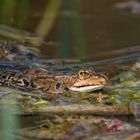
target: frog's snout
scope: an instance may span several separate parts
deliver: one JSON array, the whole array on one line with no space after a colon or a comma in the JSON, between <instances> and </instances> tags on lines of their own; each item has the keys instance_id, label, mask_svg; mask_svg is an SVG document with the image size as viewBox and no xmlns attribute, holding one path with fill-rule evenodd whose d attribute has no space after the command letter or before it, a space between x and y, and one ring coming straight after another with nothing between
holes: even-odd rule
<instances>
[{"instance_id":1,"label":"frog's snout","mask_svg":"<svg viewBox=\"0 0 140 140\"><path fill-rule=\"evenodd\" d=\"M98 78L100 82L100 83L105 84L107 83L109 79L108 78L105 74L102 74L100 73L96 75L100 76Z\"/></svg>"}]
</instances>

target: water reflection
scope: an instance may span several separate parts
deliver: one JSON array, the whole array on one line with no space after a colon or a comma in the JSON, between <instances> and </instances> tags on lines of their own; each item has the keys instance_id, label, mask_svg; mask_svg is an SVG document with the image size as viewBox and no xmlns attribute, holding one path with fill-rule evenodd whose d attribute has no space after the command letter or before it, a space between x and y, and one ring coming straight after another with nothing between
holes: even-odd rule
<instances>
[{"instance_id":1,"label":"water reflection","mask_svg":"<svg viewBox=\"0 0 140 140\"><path fill-rule=\"evenodd\" d=\"M84 59L93 58L93 62L100 55L100 59L104 59L101 54L103 53L111 57L115 54L113 52L108 54L108 52L114 51L120 49L126 48L130 46L140 45L140 38L139 40L140 32L139 28L140 18L132 16L124 15L114 8L114 5L118 2L117 0L113 1L106 0L100 3L96 0L94 1L90 0L86 1L76 0L67 1L63 0L41 0L39 3L31 0L22 0L18 2L14 0L6 0L2 2L1 13L0 32L1 36L11 39L22 41L27 41L32 43L37 46L40 46L41 49L46 58L80 58ZM130 1L135 3L138 1Z\"/></svg>"},{"instance_id":2,"label":"water reflection","mask_svg":"<svg viewBox=\"0 0 140 140\"><path fill-rule=\"evenodd\" d=\"M16 26L19 28L24 29L26 27L27 19L27 18L29 14L29 1L27 0L20 0L17 4L17 1L15 0L4 0L1 2L2 4L0 18L1 16L1 24L9 25L9 26L11 25L12 26L14 22L14 18L16 18Z\"/></svg>"},{"instance_id":3,"label":"water reflection","mask_svg":"<svg viewBox=\"0 0 140 140\"><path fill-rule=\"evenodd\" d=\"M58 26L58 30L57 34L58 38L60 44L58 50L58 56L63 58L67 58L70 57L71 50L70 47L72 45L71 42L71 19L68 17L60 17L59 25ZM62 11L64 10L71 11L71 5L70 7L71 2L69 1L63 0L62 3L61 7Z\"/></svg>"},{"instance_id":4,"label":"water reflection","mask_svg":"<svg viewBox=\"0 0 140 140\"><path fill-rule=\"evenodd\" d=\"M7 25L11 24L12 18L13 17L16 4L16 1L14 0L3 0L2 2L1 13L0 11L1 15L0 13L1 21L1 23L4 24L9 24Z\"/></svg>"},{"instance_id":5,"label":"water reflection","mask_svg":"<svg viewBox=\"0 0 140 140\"><path fill-rule=\"evenodd\" d=\"M76 55L79 59L80 57L84 58L88 56L86 48L87 48L86 39L86 34L85 29L86 29L84 25L84 21L83 18L77 17L78 18L73 18L72 23L73 27L72 25L73 32L74 46L74 50L76 54ZM73 4L73 11L74 9L77 13L77 15L84 15L82 14L83 12L83 7L84 9L83 4L80 0L74 1L76 0L73 0L72 6Z\"/></svg>"},{"instance_id":6,"label":"water reflection","mask_svg":"<svg viewBox=\"0 0 140 140\"><path fill-rule=\"evenodd\" d=\"M19 10L18 15L17 17L19 18L15 20L17 20L17 27L22 28L20 29L24 29L27 25L28 16L30 11L29 10L29 0L20 0L19 3L18 8L19 9L18 12Z\"/></svg>"},{"instance_id":7,"label":"water reflection","mask_svg":"<svg viewBox=\"0 0 140 140\"><path fill-rule=\"evenodd\" d=\"M40 21L40 22L37 27L35 31L36 34L38 34L36 35L40 37L40 43L37 45L40 45L43 41L45 36L47 36L54 23L55 22L59 7L60 7L61 1L62 0L56 0L58 1L54 0L50 0L48 4L47 3L46 8Z\"/></svg>"}]
</instances>

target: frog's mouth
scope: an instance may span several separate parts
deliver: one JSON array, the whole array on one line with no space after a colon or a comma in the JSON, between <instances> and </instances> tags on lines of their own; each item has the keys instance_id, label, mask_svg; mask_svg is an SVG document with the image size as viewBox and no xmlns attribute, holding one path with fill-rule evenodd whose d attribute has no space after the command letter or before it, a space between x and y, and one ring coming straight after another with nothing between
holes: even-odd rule
<instances>
[{"instance_id":1,"label":"frog's mouth","mask_svg":"<svg viewBox=\"0 0 140 140\"><path fill-rule=\"evenodd\" d=\"M98 90L101 90L106 84L108 80L108 78L104 75L100 74L96 73L98 74L95 74L92 76L86 79L82 80L81 79L76 81L74 84L69 87L69 90L83 92L90 92Z\"/></svg>"},{"instance_id":2,"label":"frog's mouth","mask_svg":"<svg viewBox=\"0 0 140 140\"><path fill-rule=\"evenodd\" d=\"M97 85L82 86L77 87L79 86L75 87L77 86L73 86L69 87L69 90L83 92L90 92L102 89L105 85L103 84L99 84Z\"/></svg>"}]
</instances>

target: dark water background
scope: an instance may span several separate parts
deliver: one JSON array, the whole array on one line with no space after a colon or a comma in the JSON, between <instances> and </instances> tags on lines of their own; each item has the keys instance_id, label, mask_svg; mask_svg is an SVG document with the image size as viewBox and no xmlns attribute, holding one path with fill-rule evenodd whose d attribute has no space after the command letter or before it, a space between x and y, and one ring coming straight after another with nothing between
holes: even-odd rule
<instances>
[{"instance_id":1,"label":"dark water background","mask_svg":"<svg viewBox=\"0 0 140 140\"><path fill-rule=\"evenodd\" d=\"M140 47L140 14L127 13L127 11L122 11L114 6L117 2L124 2L121 0L106 0L102 1L94 0L73 0L69 1L65 0L39 0L41 1L33 0L1 0L0 17L1 18L0 23L10 27L15 28L20 30L22 29L28 32L36 33L41 23L44 19L44 26L42 30L44 29L43 38L45 43L39 45L41 51L45 58L76 58L81 59L85 61L91 61L115 58L121 56L125 56L129 54L133 54L135 58L135 54L139 55ZM48 26L47 32L44 30ZM48 15L44 18L45 13ZM3 35L1 38L3 39Z\"/></svg>"}]
</instances>

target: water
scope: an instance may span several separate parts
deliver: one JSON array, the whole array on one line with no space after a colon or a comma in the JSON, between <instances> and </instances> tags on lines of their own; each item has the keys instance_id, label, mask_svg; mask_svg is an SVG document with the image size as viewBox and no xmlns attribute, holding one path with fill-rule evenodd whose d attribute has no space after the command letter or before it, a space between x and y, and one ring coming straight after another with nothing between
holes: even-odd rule
<instances>
[{"instance_id":1,"label":"water","mask_svg":"<svg viewBox=\"0 0 140 140\"><path fill-rule=\"evenodd\" d=\"M40 49L42 54L44 58L49 59L61 58L62 59L80 59L82 63L82 66L94 66L96 67L101 66L103 71L108 72L114 65L118 66L120 62L128 65L132 62L140 58L140 14L136 14L118 9L115 6L116 3L121 2L121 0L102 0L104 1L92 0L39 0L41 1L33 0L22 0L18 1L14 0L1 0L0 13L0 39L9 39L23 41L28 41L30 42ZM24 122L21 120L22 126L30 124L28 120L32 120L32 116ZM64 70L59 64L53 67L56 70ZM72 64L67 66L67 68L71 68L76 66ZM76 65L80 67L81 63Z\"/></svg>"},{"instance_id":2,"label":"water","mask_svg":"<svg viewBox=\"0 0 140 140\"><path fill-rule=\"evenodd\" d=\"M89 60L91 61L100 60L107 58L111 58L124 55L123 49L126 50L131 48L130 53L134 54L140 51L140 47L138 46L137 50L133 51L133 47L135 50L135 46L140 44L140 38L139 40L140 32L140 15L131 14L116 8L114 5L119 1L111 0L105 0L101 2L94 0L95 1L89 0L72 0L68 2L64 0L58 0L57 2L54 0L50 1L46 0L36 1L29 0L17 2L15 4L15 0L10 1L10 3L6 4L6 1L3 1L3 6L0 11L1 22L0 23L12 28L22 30L26 30L29 34L27 35L31 36L30 32L38 35L39 37L44 38L44 42L39 44L41 50L45 58L75 58ZM122 52L116 54L113 52L118 50L122 50ZM21 37L20 40L24 40L25 39ZM10 38L8 34L6 38ZM1 35L2 40L4 35Z\"/></svg>"}]
</instances>

